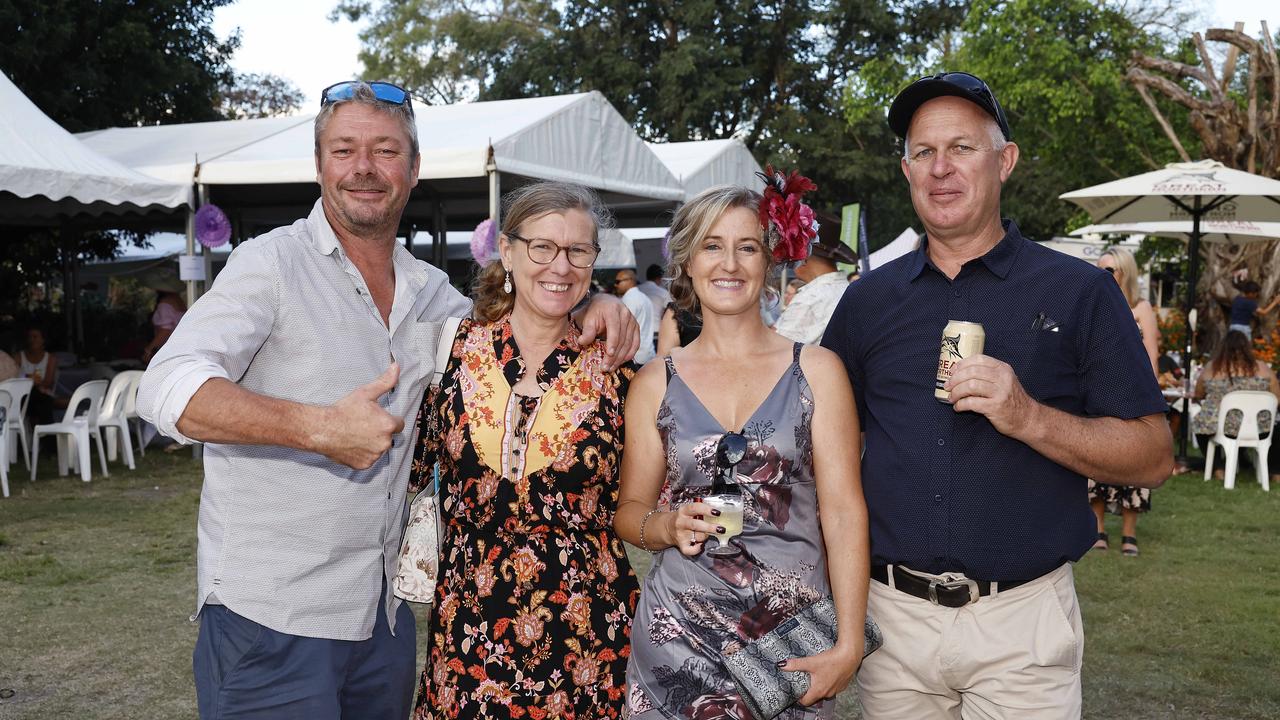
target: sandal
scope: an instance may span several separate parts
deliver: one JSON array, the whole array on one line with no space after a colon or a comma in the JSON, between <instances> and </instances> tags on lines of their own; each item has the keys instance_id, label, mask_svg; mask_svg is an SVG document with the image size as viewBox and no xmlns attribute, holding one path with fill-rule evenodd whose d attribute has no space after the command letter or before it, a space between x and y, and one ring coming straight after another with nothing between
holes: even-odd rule
<instances>
[{"instance_id":1,"label":"sandal","mask_svg":"<svg viewBox=\"0 0 1280 720\"><path fill-rule=\"evenodd\" d=\"M1098 533L1098 537L1095 543L1091 549L1104 551L1108 549L1108 533L1099 531Z\"/></svg>"},{"instance_id":2,"label":"sandal","mask_svg":"<svg viewBox=\"0 0 1280 720\"><path fill-rule=\"evenodd\" d=\"M1136 537L1130 536L1122 536L1122 556L1137 557L1139 554Z\"/></svg>"}]
</instances>

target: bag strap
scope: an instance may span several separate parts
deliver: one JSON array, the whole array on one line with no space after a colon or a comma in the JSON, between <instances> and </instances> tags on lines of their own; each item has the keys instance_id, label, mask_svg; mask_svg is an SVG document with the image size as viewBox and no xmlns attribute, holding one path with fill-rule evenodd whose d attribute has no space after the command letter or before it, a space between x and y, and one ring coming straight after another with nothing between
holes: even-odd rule
<instances>
[{"instance_id":1,"label":"bag strap","mask_svg":"<svg viewBox=\"0 0 1280 720\"><path fill-rule=\"evenodd\" d=\"M463 317L448 317L443 324L437 344L434 370L431 382L432 387L438 387L441 383L444 372L450 358L452 346Z\"/></svg>"},{"instance_id":2,"label":"bag strap","mask_svg":"<svg viewBox=\"0 0 1280 720\"><path fill-rule=\"evenodd\" d=\"M441 332L437 342L436 353L433 372L430 384L432 388L439 388L451 354L452 347L463 317L448 317L442 325ZM436 464L432 469L432 481L414 498L414 502L423 497L430 498L435 496L439 489L439 468Z\"/></svg>"}]
</instances>

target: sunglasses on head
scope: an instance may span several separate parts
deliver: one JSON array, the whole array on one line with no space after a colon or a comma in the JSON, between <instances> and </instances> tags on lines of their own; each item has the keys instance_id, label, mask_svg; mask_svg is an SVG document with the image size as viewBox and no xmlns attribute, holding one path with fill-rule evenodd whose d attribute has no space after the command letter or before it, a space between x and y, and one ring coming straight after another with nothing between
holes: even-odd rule
<instances>
[{"instance_id":1,"label":"sunglasses on head","mask_svg":"<svg viewBox=\"0 0 1280 720\"><path fill-rule=\"evenodd\" d=\"M408 108L412 112L411 96L406 90L394 84L380 81L366 83L372 91L376 99L394 105L402 105ZM353 99L357 86L362 85L362 81L344 81L332 85L324 89L321 94L321 108L333 103Z\"/></svg>"},{"instance_id":2,"label":"sunglasses on head","mask_svg":"<svg viewBox=\"0 0 1280 720\"><path fill-rule=\"evenodd\" d=\"M1116 274L1117 268L1109 266L1100 268L1111 274Z\"/></svg>"}]
</instances>

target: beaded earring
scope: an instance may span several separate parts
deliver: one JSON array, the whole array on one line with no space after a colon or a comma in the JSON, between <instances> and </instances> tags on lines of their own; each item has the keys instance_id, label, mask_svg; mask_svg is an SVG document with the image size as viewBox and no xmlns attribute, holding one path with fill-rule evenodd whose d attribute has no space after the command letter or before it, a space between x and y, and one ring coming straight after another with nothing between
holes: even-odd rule
<instances>
[{"instance_id":1,"label":"beaded earring","mask_svg":"<svg viewBox=\"0 0 1280 720\"><path fill-rule=\"evenodd\" d=\"M513 289L512 283L512 279L510 271L508 270L505 275L505 278L503 286L503 291L507 294L511 294Z\"/></svg>"}]
</instances>

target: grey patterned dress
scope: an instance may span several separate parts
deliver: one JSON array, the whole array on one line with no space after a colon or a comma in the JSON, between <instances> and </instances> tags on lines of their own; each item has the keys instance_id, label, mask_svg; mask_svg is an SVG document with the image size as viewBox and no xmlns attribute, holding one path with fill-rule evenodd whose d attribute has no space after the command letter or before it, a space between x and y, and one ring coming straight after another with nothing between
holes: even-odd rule
<instances>
[{"instance_id":1,"label":"grey patterned dress","mask_svg":"<svg viewBox=\"0 0 1280 720\"><path fill-rule=\"evenodd\" d=\"M639 719L750 720L751 715L740 699L722 657L767 632L798 609L830 593L813 472L811 432L814 398L798 361L801 345L796 343L791 365L742 430L749 442L748 455L736 469L746 497L743 534L731 542L743 552L724 559L703 553L688 558L672 547L658 555L644 584L632 631L632 652L627 670L629 717ZM715 472L715 447L725 431L682 380L669 356L666 360L668 383L656 420L667 458L667 479L660 502L675 506L707 494ZM788 709L782 718L827 718L834 712L834 702L822 707Z\"/></svg>"}]
</instances>

